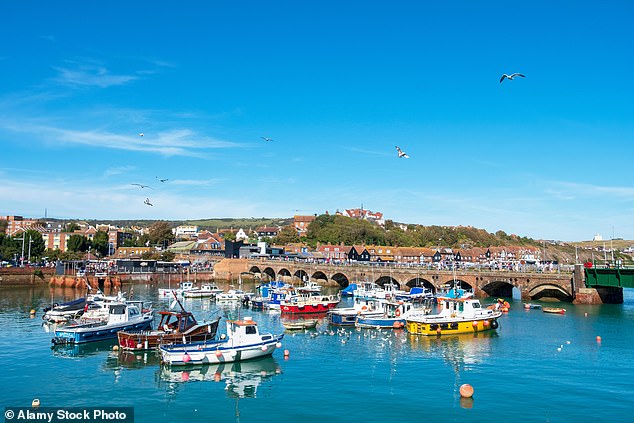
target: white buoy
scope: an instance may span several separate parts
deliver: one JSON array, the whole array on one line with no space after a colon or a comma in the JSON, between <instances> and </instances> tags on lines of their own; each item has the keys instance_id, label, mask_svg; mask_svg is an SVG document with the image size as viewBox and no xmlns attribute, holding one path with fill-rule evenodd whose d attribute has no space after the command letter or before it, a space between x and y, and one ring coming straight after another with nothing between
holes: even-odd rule
<instances>
[{"instance_id":1,"label":"white buoy","mask_svg":"<svg viewBox=\"0 0 634 423\"><path fill-rule=\"evenodd\" d=\"M32 403L32 407L35 408L39 407L40 405L40 400L38 398L34 398L36 399L33 399Z\"/></svg>"}]
</instances>

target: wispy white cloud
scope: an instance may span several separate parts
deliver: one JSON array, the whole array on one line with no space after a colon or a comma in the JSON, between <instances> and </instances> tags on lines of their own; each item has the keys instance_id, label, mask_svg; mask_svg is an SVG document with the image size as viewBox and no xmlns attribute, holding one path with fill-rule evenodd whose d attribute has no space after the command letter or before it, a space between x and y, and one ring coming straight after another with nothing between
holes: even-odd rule
<instances>
[{"instance_id":1,"label":"wispy white cloud","mask_svg":"<svg viewBox=\"0 0 634 423\"><path fill-rule=\"evenodd\" d=\"M106 178L114 176L128 173L136 168L135 166L122 166L118 167L114 167L107 169L103 172L103 177Z\"/></svg>"},{"instance_id":2,"label":"wispy white cloud","mask_svg":"<svg viewBox=\"0 0 634 423\"><path fill-rule=\"evenodd\" d=\"M224 148L239 147L236 143L199 135L190 129L179 129L160 132L153 136L144 136L113 133L105 130L80 130L39 125L24 124L19 126L1 121L0 126L16 132L30 133L50 142L59 142L83 145L92 147L155 153L167 156L187 156L205 158L207 150Z\"/></svg>"},{"instance_id":3,"label":"wispy white cloud","mask_svg":"<svg viewBox=\"0 0 634 423\"><path fill-rule=\"evenodd\" d=\"M65 85L84 86L95 86L105 88L112 86L123 85L139 78L137 74L113 74L106 68L102 66L82 65L74 69L59 67L53 67L59 73L55 80Z\"/></svg>"},{"instance_id":4,"label":"wispy white cloud","mask_svg":"<svg viewBox=\"0 0 634 423\"><path fill-rule=\"evenodd\" d=\"M195 180L176 179L168 181L169 185L190 186L209 186L218 184L223 182L223 179L217 179Z\"/></svg>"},{"instance_id":5,"label":"wispy white cloud","mask_svg":"<svg viewBox=\"0 0 634 423\"><path fill-rule=\"evenodd\" d=\"M561 181L550 181L549 184L550 188L547 188L547 191L565 199L574 199L580 197L603 196L610 196L620 198L626 200L634 200L634 187L630 186L607 186Z\"/></svg>"}]
</instances>

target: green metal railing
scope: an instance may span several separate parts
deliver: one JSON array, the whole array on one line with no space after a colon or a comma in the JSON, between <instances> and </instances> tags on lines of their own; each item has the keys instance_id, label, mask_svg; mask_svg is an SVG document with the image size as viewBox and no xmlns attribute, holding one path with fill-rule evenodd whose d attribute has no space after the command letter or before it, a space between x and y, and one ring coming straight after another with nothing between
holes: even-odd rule
<instances>
[{"instance_id":1,"label":"green metal railing","mask_svg":"<svg viewBox=\"0 0 634 423\"><path fill-rule=\"evenodd\" d=\"M598 286L611 287L634 288L634 268L630 268L616 267L617 268L603 267L598 268L594 267L589 268L585 268L585 283L586 287L596 287Z\"/></svg>"}]
</instances>

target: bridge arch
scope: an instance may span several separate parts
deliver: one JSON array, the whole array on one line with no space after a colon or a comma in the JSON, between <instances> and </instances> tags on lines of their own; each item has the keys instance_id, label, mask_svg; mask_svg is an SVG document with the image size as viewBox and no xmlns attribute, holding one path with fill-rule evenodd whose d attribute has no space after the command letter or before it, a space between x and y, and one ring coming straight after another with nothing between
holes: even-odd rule
<instances>
[{"instance_id":1,"label":"bridge arch","mask_svg":"<svg viewBox=\"0 0 634 423\"><path fill-rule=\"evenodd\" d=\"M491 297L504 297L511 298L513 295L513 291L514 285L507 281L497 280L486 282L482 287L481 285L481 290Z\"/></svg>"},{"instance_id":2,"label":"bridge arch","mask_svg":"<svg viewBox=\"0 0 634 423\"><path fill-rule=\"evenodd\" d=\"M347 287L350 283L348 278L345 274L341 273L336 273L332 275L330 279L336 282L342 288L343 288Z\"/></svg>"},{"instance_id":3,"label":"bridge arch","mask_svg":"<svg viewBox=\"0 0 634 423\"><path fill-rule=\"evenodd\" d=\"M293 279L299 279L297 280L304 282L302 281L308 280L308 274L305 270L301 269L299 269L293 273Z\"/></svg>"},{"instance_id":4,"label":"bridge arch","mask_svg":"<svg viewBox=\"0 0 634 423\"><path fill-rule=\"evenodd\" d=\"M461 289L468 290L472 290L473 286L469 283L461 279L457 278L452 278L441 284L441 288L445 289L449 288L450 289L454 287L454 285L458 285Z\"/></svg>"},{"instance_id":5,"label":"bridge arch","mask_svg":"<svg viewBox=\"0 0 634 423\"><path fill-rule=\"evenodd\" d=\"M317 282L318 283L325 283L328 281L328 277L327 276L324 272L320 271L317 271L312 274L311 279Z\"/></svg>"},{"instance_id":6,"label":"bridge arch","mask_svg":"<svg viewBox=\"0 0 634 423\"><path fill-rule=\"evenodd\" d=\"M267 276L269 281L276 280L276 273L274 269L270 267L268 267L263 270L263 280L264 279L265 281ZM265 276L266 274L266 277L264 277Z\"/></svg>"},{"instance_id":7,"label":"bridge arch","mask_svg":"<svg viewBox=\"0 0 634 423\"><path fill-rule=\"evenodd\" d=\"M530 299L538 300L551 299L555 299L559 301L572 302L574 298L572 294L566 290L559 286L554 284L544 283L545 284L540 284L534 287L528 291L528 295Z\"/></svg>"},{"instance_id":8,"label":"bridge arch","mask_svg":"<svg viewBox=\"0 0 634 423\"><path fill-rule=\"evenodd\" d=\"M376 283L382 287L384 287L386 284L391 283L397 285L397 288L400 289L401 284L395 279L391 276L383 275L385 276L381 276L374 282Z\"/></svg>"},{"instance_id":9,"label":"bridge arch","mask_svg":"<svg viewBox=\"0 0 634 423\"><path fill-rule=\"evenodd\" d=\"M292 275L290 271L289 270L285 268L280 268L277 274L277 279L285 282L286 283L292 283L293 281Z\"/></svg>"},{"instance_id":10,"label":"bridge arch","mask_svg":"<svg viewBox=\"0 0 634 423\"><path fill-rule=\"evenodd\" d=\"M423 287L430 290L433 294L436 294L437 290L437 289L433 284L433 283L426 279L417 276L416 278L411 279L405 283L405 287L406 286L410 288L415 287Z\"/></svg>"}]
</instances>

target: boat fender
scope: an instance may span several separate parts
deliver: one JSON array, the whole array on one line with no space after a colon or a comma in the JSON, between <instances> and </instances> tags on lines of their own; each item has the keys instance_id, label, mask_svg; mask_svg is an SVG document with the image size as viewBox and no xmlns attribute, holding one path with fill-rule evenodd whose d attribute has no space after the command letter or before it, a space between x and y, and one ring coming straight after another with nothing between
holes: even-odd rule
<instances>
[{"instance_id":1,"label":"boat fender","mask_svg":"<svg viewBox=\"0 0 634 423\"><path fill-rule=\"evenodd\" d=\"M367 306L364 305L364 307L363 305L361 309L364 311L366 311L368 309Z\"/></svg>"},{"instance_id":2,"label":"boat fender","mask_svg":"<svg viewBox=\"0 0 634 423\"><path fill-rule=\"evenodd\" d=\"M401 313L399 309L396 309L395 314L396 317L398 317L402 314Z\"/></svg>"},{"instance_id":3,"label":"boat fender","mask_svg":"<svg viewBox=\"0 0 634 423\"><path fill-rule=\"evenodd\" d=\"M499 326L499 322L498 324L497 320L492 320L491 323L491 328L493 329L497 329Z\"/></svg>"}]
</instances>

